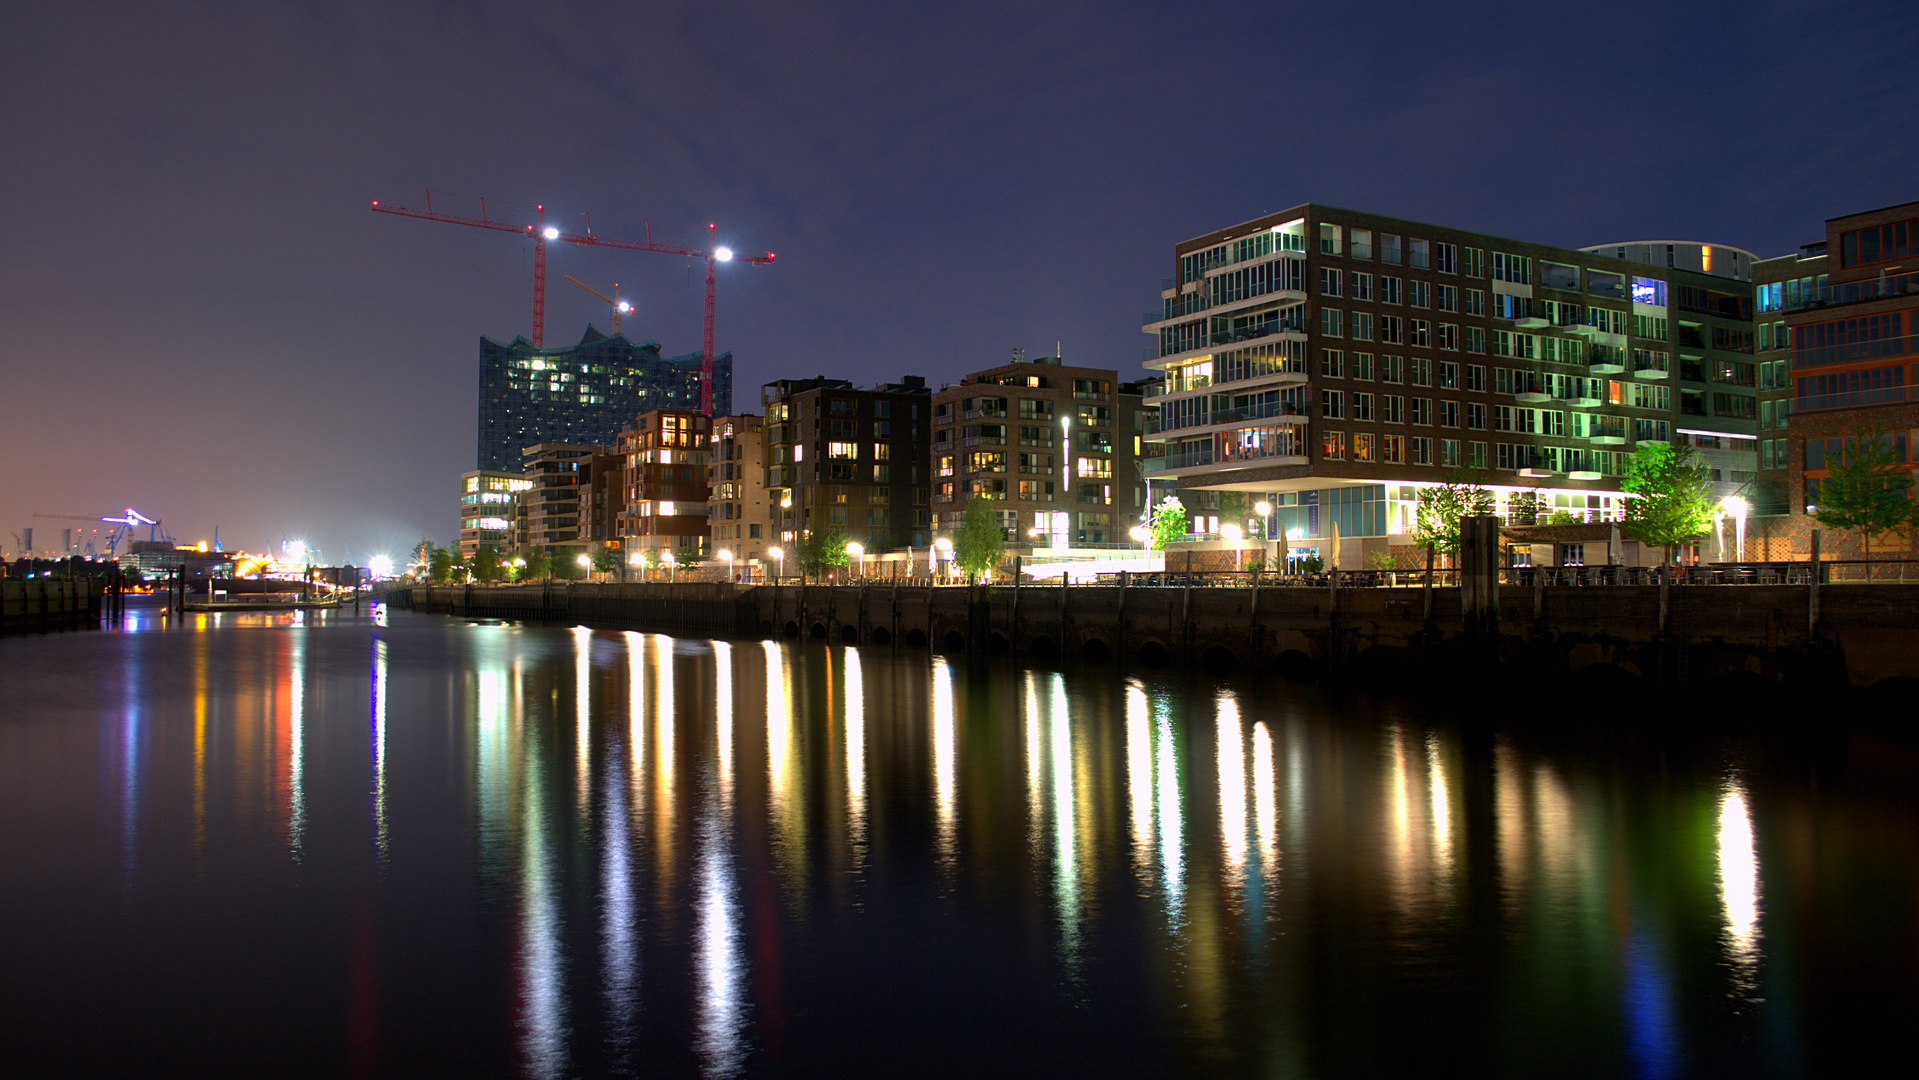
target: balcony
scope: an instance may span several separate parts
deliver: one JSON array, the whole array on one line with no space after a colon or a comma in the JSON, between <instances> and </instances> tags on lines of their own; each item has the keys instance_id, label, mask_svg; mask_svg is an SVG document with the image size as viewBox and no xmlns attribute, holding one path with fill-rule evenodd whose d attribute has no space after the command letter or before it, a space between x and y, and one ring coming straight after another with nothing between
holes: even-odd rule
<instances>
[{"instance_id":1,"label":"balcony","mask_svg":"<svg viewBox=\"0 0 1919 1080\"><path fill-rule=\"evenodd\" d=\"M1177 427L1162 426L1164 432L1189 431L1262 419L1278 419L1293 423L1307 423L1307 417L1300 406L1281 402L1268 402L1255 405L1208 410L1208 415Z\"/></svg>"}]
</instances>

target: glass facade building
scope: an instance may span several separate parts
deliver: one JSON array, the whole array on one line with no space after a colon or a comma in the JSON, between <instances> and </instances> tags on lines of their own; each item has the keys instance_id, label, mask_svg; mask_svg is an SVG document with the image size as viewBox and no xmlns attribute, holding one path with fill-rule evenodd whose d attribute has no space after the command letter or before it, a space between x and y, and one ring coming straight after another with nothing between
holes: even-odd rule
<instances>
[{"instance_id":1,"label":"glass facade building","mask_svg":"<svg viewBox=\"0 0 1919 1080\"><path fill-rule=\"evenodd\" d=\"M659 409L699 410L701 354L663 357L657 341L633 342L622 334L608 337L590 326L579 343L571 348L537 348L522 336L507 344L483 335L479 346L478 470L518 471L523 448L546 443L617 446L619 434L641 413ZM714 356L712 402L717 416L731 413L732 354L728 352Z\"/></svg>"}]
</instances>

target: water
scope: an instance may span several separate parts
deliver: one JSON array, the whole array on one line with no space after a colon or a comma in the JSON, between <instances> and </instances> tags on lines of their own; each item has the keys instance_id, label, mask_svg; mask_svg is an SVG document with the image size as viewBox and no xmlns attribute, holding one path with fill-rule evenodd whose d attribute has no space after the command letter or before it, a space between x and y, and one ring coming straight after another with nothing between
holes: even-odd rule
<instances>
[{"instance_id":1,"label":"water","mask_svg":"<svg viewBox=\"0 0 1919 1080\"><path fill-rule=\"evenodd\" d=\"M1501 701L1516 719L1475 718L1405 700L1169 672L1134 679L1108 668L1049 669L817 643L713 643L631 633L473 623L428 616L189 616L182 628L138 608L114 631L0 639L0 1027L11 1075L194 1072L206 1075L1171 1075L1795 1075L1835 1071L1892 1045L1919 1001L1914 747L1858 733L1766 740L1628 703L1636 724L1547 723L1580 696Z\"/></svg>"}]
</instances>

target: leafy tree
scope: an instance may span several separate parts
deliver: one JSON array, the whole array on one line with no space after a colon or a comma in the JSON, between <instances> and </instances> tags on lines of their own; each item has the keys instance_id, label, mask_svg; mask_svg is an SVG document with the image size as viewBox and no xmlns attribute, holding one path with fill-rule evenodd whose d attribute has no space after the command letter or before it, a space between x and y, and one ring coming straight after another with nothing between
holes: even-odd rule
<instances>
[{"instance_id":1,"label":"leafy tree","mask_svg":"<svg viewBox=\"0 0 1919 1080\"><path fill-rule=\"evenodd\" d=\"M1569 511L1564 509L1558 509L1553 512L1547 523L1553 525L1567 525L1579 523L1578 519Z\"/></svg>"},{"instance_id":2,"label":"leafy tree","mask_svg":"<svg viewBox=\"0 0 1919 1080\"><path fill-rule=\"evenodd\" d=\"M564 551L557 556L551 559L551 576L556 579L563 580L574 580L582 576L583 569L578 560L578 554L570 551Z\"/></svg>"},{"instance_id":3,"label":"leafy tree","mask_svg":"<svg viewBox=\"0 0 1919 1080\"><path fill-rule=\"evenodd\" d=\"M1841 460L1828 462L1831 475L1820 485L1815 518L1827 527L1854 531L1861 537L1868 562L1867 579L1871 581L1871 536L1913 523L1915 509L1907 494L1911 478L1891 438L1882 427L1875 424L1860 430L1843 442Z\"/></svg>"},{"instance_id":4,"label":"leafy tree","mask_svg":"<svg viewBox=\"0 0 1919 1080\"><path fill-rule=\"evenodd\" d=\"M445 583L451 578L455 562L452 550L425 540L424 551L429 579L434 583Z\"/></svg>"},{"instance_id":5,"label":"leafy tree","mask_svg":"<svg viewBox=\"0 0 1919 1080\"><path fill-rule=\"evenodd\" d=\"M1418 489L1415 518L1411 536L1419 547L1432 546L1441 555L1456 559L1460 548L1461 517L1491 515L1495 507L1493 493L1483 485L1483 474L1474 469L1457 469L1447 474L1439 485Z\"/></svg>"},{"instance_id":6,"label":"leafy tree","mask_svg":"<svg viewBox=\"0 0 1919 1080\"><path fill-rule=\"evenodd\" d=\"M491 583L499 581L503 576L502 560L498 551L490 545L481 545L476 551L474 558L470 561L473 577L483 583Z\"/></svg>"},{"instance_id":7,"label":"leafy tree","mask_svg":"<svg viewBox=\"0 0 1919 1080\"><path fill-rule=\"evenodd\" d=\"M1513 525L1536 525L1538 521L1543 501L1537 488L1514 495L1509 504L1509 515Z\"/></svg>"},{"instance_id":8,"label":"leafy tree","mask_svg":"<svg viewBox=\"0 0 1919 1080\"><path fill-rule=\"evenodd\" d=\"M1004 538L989 501L976 496L969 500L964 509L960 526L953 536L955 560L969 582L975 582L992 572L1000 563L1004 550Z\"/></svg>"},{"instance_id":9,"label":"leafy tree","mask_svg":"<svg viewBox=\"0 0 1919 1080\"><path fill-rule=\"evenodd\" d=\"M1238 524L1249 533L1254 532L1252 528L1247 528L1250 511L1247 492L1228 491L1220 493L1219 506L1221 519Z\"/></svg>"},{"instance_id":10,"label":"leafy tree","mask_svg":"<svg viewBox=\"0 0 1919 1080\"><path fill-rule=\"evenodd\" d=\"M1155 508L1148 527L1151 534L1150 547L1155 550L1162 550L1170 543L1182 541L1188 533L1188 521L1186 509L1178 497L1169 495Z\"/></svg>"},{"instance_id":11,"label":"leafy tree","mask_svg":"<svg viewBox=\"0 0 1919 1080\"><path fill-rule=\"evenodd\" d=\"M847 536L843 529L832 527L809 531L799 543L798 559L802 576L822 577L829 568L845 566L848 562Z\"/></svg>"},{"instance_id":12,"label":"leafy tree","mask_svg":"<svg viewBox=\"0 0 1919 1080\"><path fill-rule=\"evenodd\" d=\"M1641 540L1663 548L1662 566L1670 566L1673 547L1706 533L1712 525L1707 468L1696 461L1696 453L1691 446L1668 444L1642 447L1628 460L1627 474L1621 486L1631 497L1624 507L1624 520L1631 532Z\"/></svg>"},{"instance_id":13,"label":"leafy tree","mask_svg":"<svg viewBox=\"0 0 1919 1080\"><path fill-rule=\"evenodd\" d=\"M542 579L549 576L553 563L548 552L542 547L525 548L518 557L526 563L521 570L521 578L526 579Z\"/></svg>"},{"instance_id":14,"label":"leafy tree","mask_svg":"<svg viewBox=\"0 0 1919 1080\"><path fill-rule=\"evenodd\" d=\"M663 564L661 549L654 547L647 547L642 549L639 555L639 563L642 573L642 581L646 580L649 574L659 569Z\"/></svg>"},{"instance_id":15,"label":"leafy tree","mask_svg":"<svg viewBox=\"0 0 1919 1080\"><path fill-rule=\"evenodd\" d=\"M621 571L624 566L620 551L616 548L611 548L602 546L593 552L592 559L593 570L604 573L615 573Z\"/></svg>"}]
</instances>

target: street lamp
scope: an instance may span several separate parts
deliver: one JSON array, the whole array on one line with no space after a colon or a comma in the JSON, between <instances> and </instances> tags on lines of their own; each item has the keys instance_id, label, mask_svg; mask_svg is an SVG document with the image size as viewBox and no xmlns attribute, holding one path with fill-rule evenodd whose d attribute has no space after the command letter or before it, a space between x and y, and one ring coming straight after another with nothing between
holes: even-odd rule
<instances>
[{"instance_id":1,"label":"street lamp","mask_svg":"<svg viewBox=\"0 0 1919 1080\"><path fill-rule=\"evenodd\" d=\"M858 542L851 542L846 545L846 553L858 558L860 579L864 580L864 559L865 551L863 545Z\"/></svg>"},{"instance_id":2,"label":"street lamp","mask_svg":"<svg viewBox=\"0 0 1919 1080\"><path fill-rule=\"evenodd\" d=\"M1129 530L1129 536L1136 542L1141 543L1144 549L1146 558L1150 561L1150 555L1151 531L1144 525L1136 525Z\"/></svg>"},{"instance_id":3,"label":"street lamp","mask_svg":"<svg viewBox=\"0 0 1919 1080\"><path fill-rule=\"evenodd\" d=\"M1734 518L1736 545L1735 561L1743 563L1743 543L1746 519L1749 512L1749 504L1744 498L1737 495L1731 495L1724 498L1719 506Z\"/></svg>"},{"instance_id":4,"label":"street lamp","mask_svg":"<svg viewBox=\"0 0 1919 1080\"><path fill-rule=\"evenodd\" d=\"M733 579L733 566L734 556L730 549L722 549L717 552L717 555L726 561L728 569L728 579L730 583Z\"/></svg>"},{"instance_id":5,"label":"street lamp","mask_svg":"<svg viewBox=\"0 0 1919 1080\"><path fill-rule=\"evenodd\" d=\"M946 560L950 571L952 557L953 545L950 538L942 537L935 540L934 547L937 553L937 558ZM937 577L937 567L935 567L935 577Z\"/></svg>"},{"instance_id":6,"label":"street lamp","mask_svg":"<svg viewBox=\"0 0 1919 1080\"><path fill-rule=\"evenodd\" d=\"M583 552L576 558L578 563L588 575L589 581L591 572L591 557Z\"/></svg>"},{"instance_id":7,"label":"street lamp","mask_svg":"<svg viewBox=\"0 0 1919 1080\"><path fill-rule=\"evenodd\" d=\"M1255 511L1262 519L1261 540L1271 540L1270 523L1270 518L1273 508L1269 502L1262 500L1255 504Z\"/></svg>"},{"instance_id":8,"label":"street lamp","mask_svg":"<svg viewBox=\"0 0 1919 1080\"><path fill-rule=\"evenodd\" d=\"M1071 415L1062 414L1061 418L1062 440L1061 445L1064 480L1062 491L1062 501L1071 506L1070 494L1073 489L1073 454L1070 437ZM1067 547L1067 537L1070 530L1070 516L1063 522L1056 516L1053 543L1054 549L1063 549ZM1070 510L1063 510L1056 513L1061 516L1070 514Z\"/></svg>"},{"instance_id":9,"label":"street lamp","mask_svg":"<svg viewBox=\"0 0 1919 1080\"><path fill-rule=\"evenodd\" d=\"M784 551L782 547L775 546L768 549L767 553L778 560L778 573L776 579L776 585L784 576Z\"/></svg>"},{"instance_id":10,"label":"street lamp","mask_svg":"<svg viewBox=\"0 0 1919 1080\"><path fill-rule=\"evenodd\" d=\"M666 564L669 569L669 584L673 583L676 579L676 558L674 552L669 549L662 554L662 561Z\"/></svg>"},{"instance_id":11,"label":"street lamp","mask_svg":"<svg viewBox=\"0 0 1919 1080\"><path fill-rule=\"evenodd\" d=\"M1220 533L1223 539L1234 546L1235 554L1235 571L1241 569L1243 550L1241 543L1244 534L1242 529L1238 524L1228 523L1220 527Z\"/></svg>"}]
</instances>

